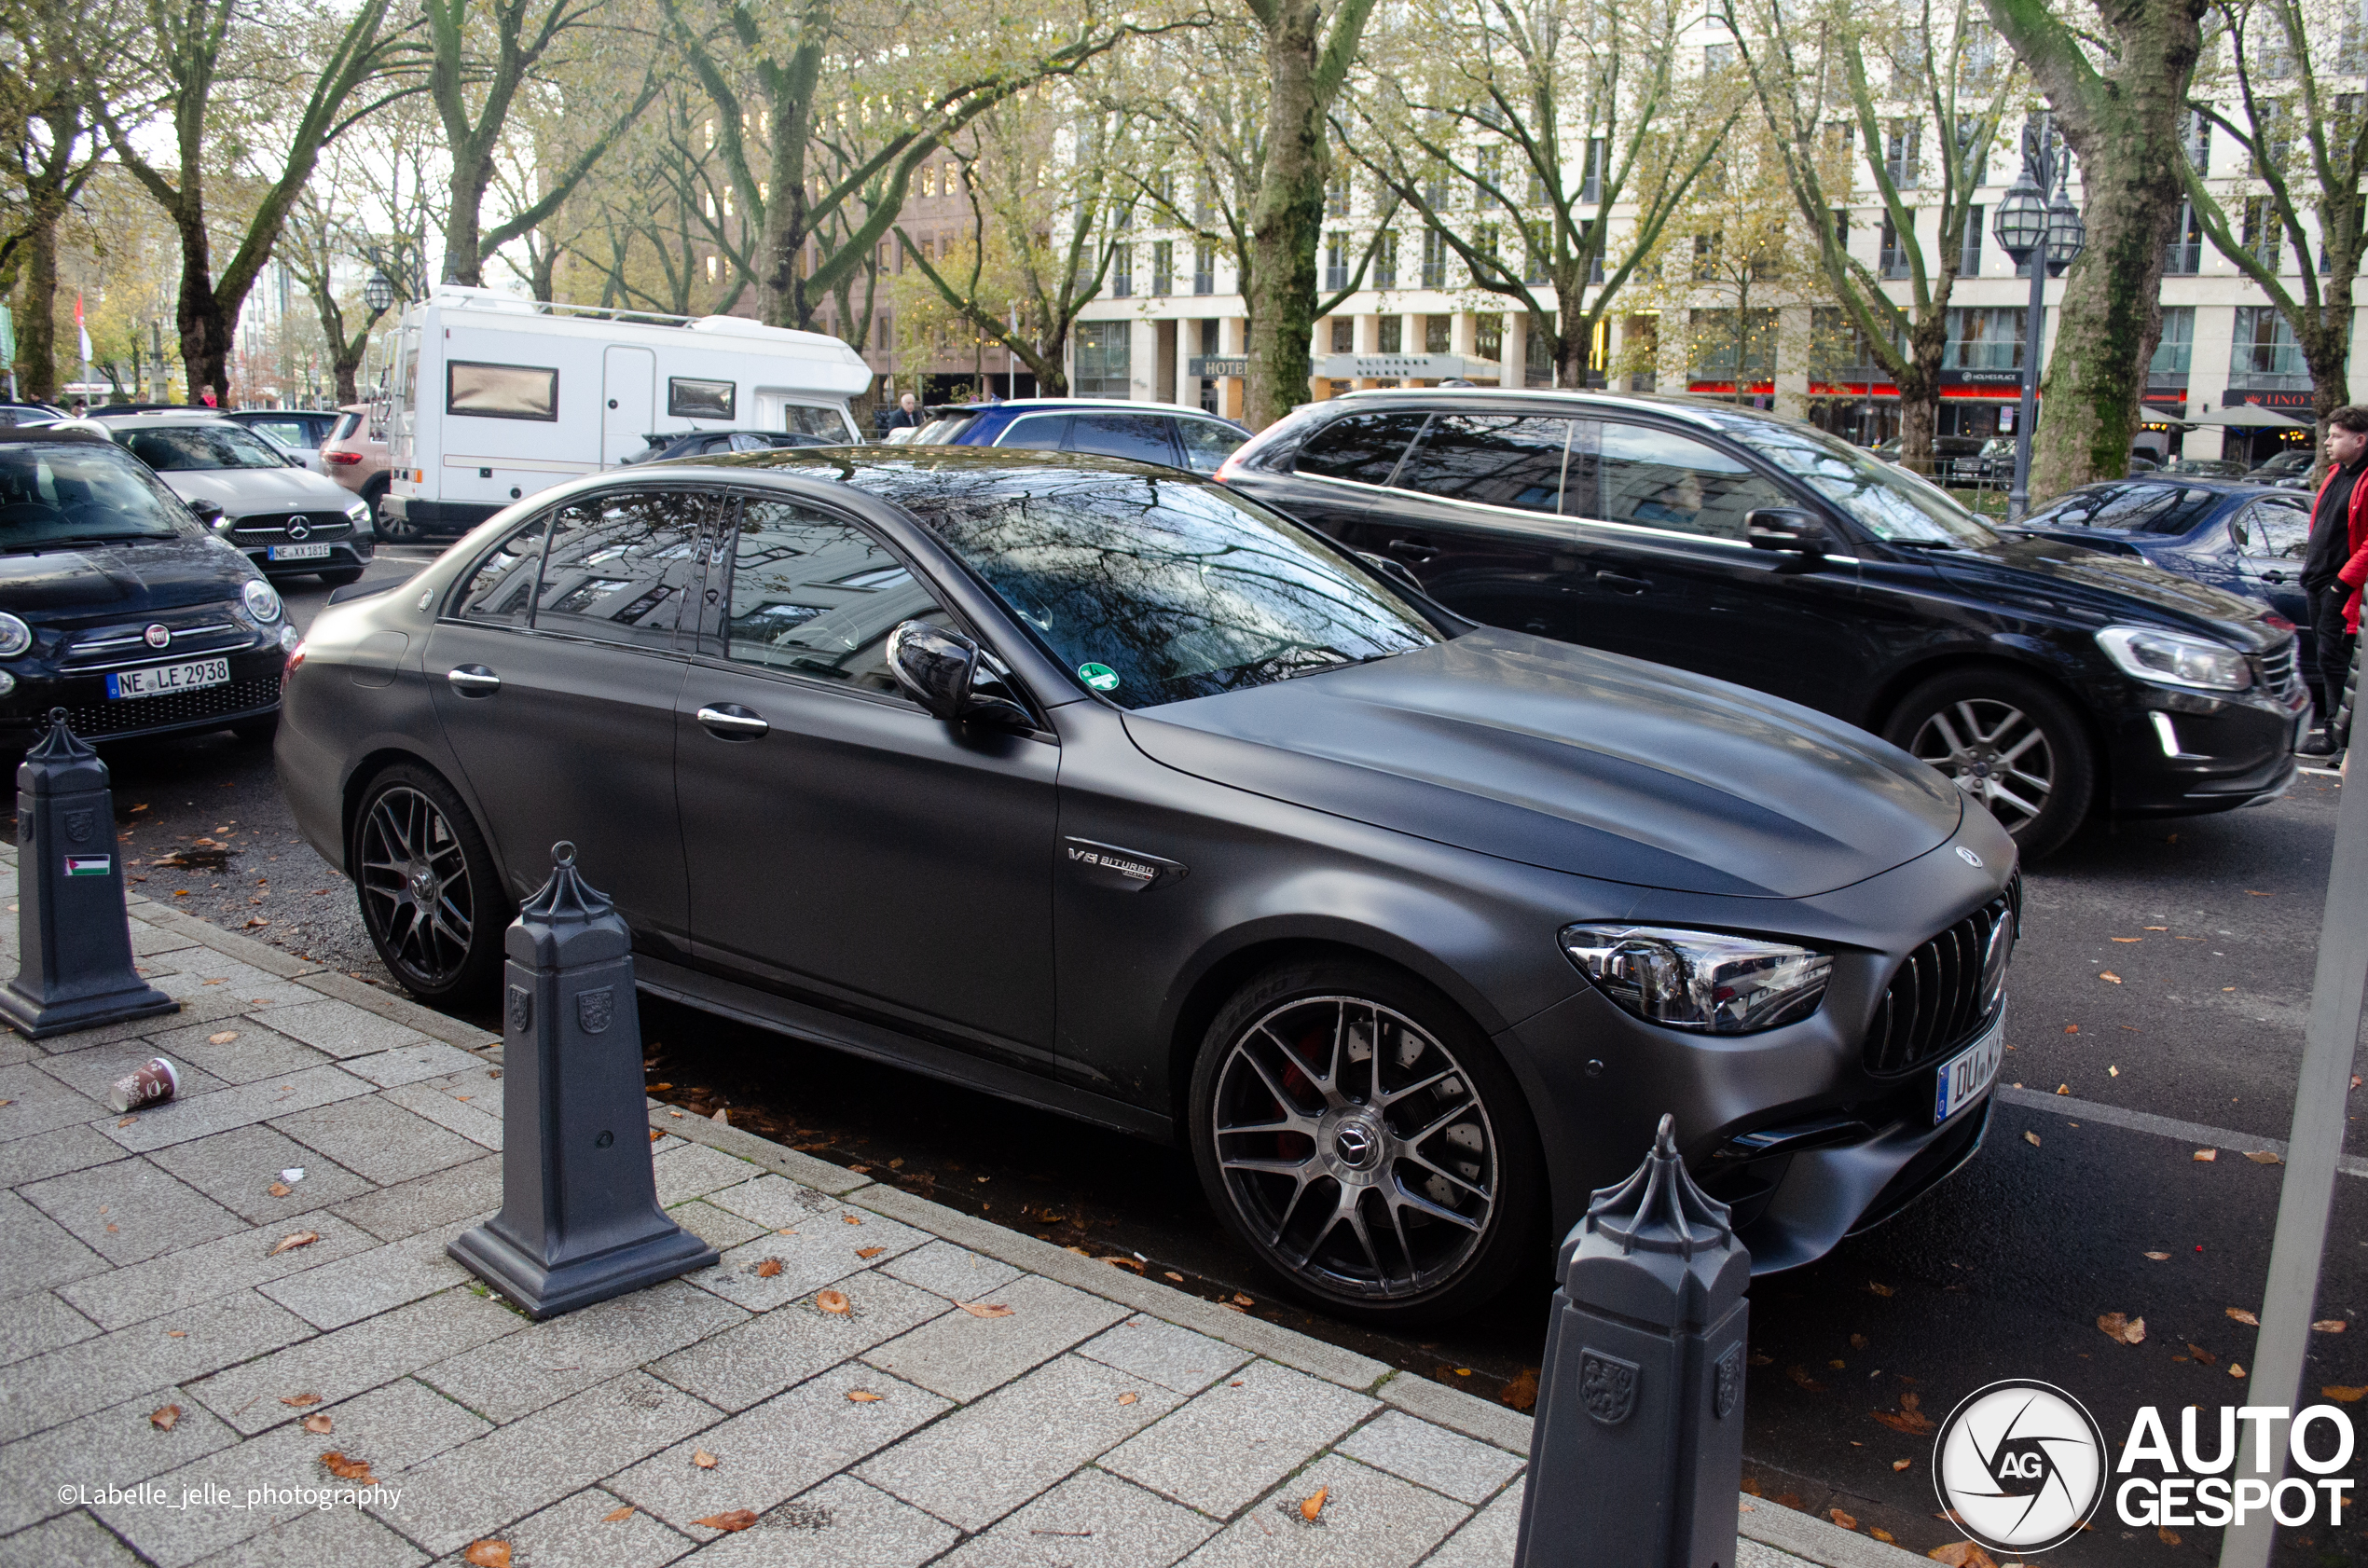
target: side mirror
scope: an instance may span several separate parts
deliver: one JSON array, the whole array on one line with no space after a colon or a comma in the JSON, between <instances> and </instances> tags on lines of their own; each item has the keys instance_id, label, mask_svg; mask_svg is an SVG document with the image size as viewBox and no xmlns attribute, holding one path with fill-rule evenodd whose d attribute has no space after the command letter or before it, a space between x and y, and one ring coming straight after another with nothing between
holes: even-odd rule
<instances>
[{"instance_id":1,"label":"side mirror","mask_svg":"<svg viewBox=\"0 0 2368 1568\"><path fill-rule=\"evenodd\" d=\"M1824 522L1813 513L1801 508L1758 508L1747 513L1744 520L1749 543L1755 549L1797 553L1812 557L1824 556L1832 542Z\"/></svg>"},{"instance_id":2,"label":"side mirror","mask_svg":"<svg viewBox=\"0 0 2368 1568\"><path fill-rule=\"evenodd\" d=\"M201 498L186 502L188 509L209 529L217 529L223 526L225 512L221 504L211 500Z\"/></svg>"},{"instance_id":3,"label":"side mirror","mask_svg":"<svg viewBox=\"0 0 2368 1568\"><path fill-rule=\"evenodd\" d=\"M897 684L932 716L946 722L975 721L1033 728L1036 721L1015 701L974 690L980 672L980 649L969 637L917 620L907 620L891 630L886 647L887 664Z\"/></svg>"}]
</instances>

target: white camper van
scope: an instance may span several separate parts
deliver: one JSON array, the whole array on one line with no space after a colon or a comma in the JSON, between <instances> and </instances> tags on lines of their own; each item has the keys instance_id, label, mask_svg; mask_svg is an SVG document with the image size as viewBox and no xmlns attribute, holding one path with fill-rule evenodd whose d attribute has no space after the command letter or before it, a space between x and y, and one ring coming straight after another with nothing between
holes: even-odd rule
<instances>
[{"instance_id":1,"label":"white camper van","mask_svg":"<svg viewBox=\"0 0 2368 1568\"><path fill-rule=\"evenodd\" d=\"M860 440L846 401L869 387L873 373L852 348L833 337L729 317L681 318L541 303L487 289L440 284L428 298L406 308L392 334L389 433L392 484L381 508L422 533L463 532L510 502L571 477L616 466L644 449L651 435L709 429L789 431L836 444Z\"/></svg>"}]
</instances>

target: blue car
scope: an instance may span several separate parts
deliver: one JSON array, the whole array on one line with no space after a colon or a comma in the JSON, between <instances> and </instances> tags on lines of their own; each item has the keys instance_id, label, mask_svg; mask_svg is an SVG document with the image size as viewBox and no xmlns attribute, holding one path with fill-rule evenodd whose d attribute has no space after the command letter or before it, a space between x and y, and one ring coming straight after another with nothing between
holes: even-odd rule
<instances>
[{"instance_id":1,"label":"blue car","mask_svg":"<svg viewBox=\"0 0 2368 1568\"><path fill-rule=\"evenodd\" d=\"M2102 552L2128 556L2267 605L2300 627L2302 667L2315 669L2307 605L2299 579L2310 530L2311 495L2256 483L2167 475L2095 484L2067 492L2012 529Z\"/></svg>"},{"instance_id":2,"label":"blue car","mask_svg":"<svg viewBox=\"0 0 2368 1568\"><path fill-rule=\"evenodd\" d=\"M914 444L1012 447L1117 457L1212 475L1250 434L1246 427L1200 410L1175 405L1103 399L1036 398L981 405L941 406L929 410L932 419L911 438Z\"/></svg>"}]
</instances>

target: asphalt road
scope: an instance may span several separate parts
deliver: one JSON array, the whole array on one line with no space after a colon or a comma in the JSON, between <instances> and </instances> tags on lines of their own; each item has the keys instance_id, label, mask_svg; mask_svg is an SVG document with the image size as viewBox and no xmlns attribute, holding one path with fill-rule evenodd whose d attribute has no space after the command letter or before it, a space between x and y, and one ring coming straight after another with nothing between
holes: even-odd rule
<instances>
[{"instance_id":1,"label":"asphalt road","mask_svg":"<svg viewBox=\"0 0 2368 1568\"><path fill-rule=\"evenodd\" d=\"M1935 1510L1927 1422L1997 1377L2037 1376L2077 1395L2117 1446L2138 1409L2243 1403L2254 1334L2227 1313L2258 1308L2282 1167L2244 1158L2287 1131L2339 786L2308 775L2285 802L2217 817L2093 829L2028 875L2026 934L2012 978L2006 1081L1984 1151L1956 1178L1897 1218L1810 1267L1755 1287L1746 1479L1772 1501L1882 1530L1920 1554L1958 1538ZM645 999L641 1018L653 1093L936 1198L1479 1394L1514 1399L1539 1356L1551 1284L1545 1269L1489 1310L1420 1335L1376 1336L1269 1298L1266 1281L1218 1226L1182 1154ZM384 984L345 883L296 837L272 776L268 750L224 736L108 749L126 865L146 894ZM2316 1317L2349 1322L2368 1300L2368 1179L2341 1176ZM2125 1530L2107 1506L2091 1530L2047 1560L2069 1566L2215 1560L2217 1532ZM2368 1385L2368 1322L2315 1336L2306 1387ZM2368 1562L2368 1545L2347 1524L2284 1533L2279 1563ZM2115 1312L2146 1320L2142 1343L2108 1339L2096 1320ZM431 552L387 551L372 577L409 574ZM291 611L304 626L326 593L288 584Z\"/></svg>"}]
</instances>

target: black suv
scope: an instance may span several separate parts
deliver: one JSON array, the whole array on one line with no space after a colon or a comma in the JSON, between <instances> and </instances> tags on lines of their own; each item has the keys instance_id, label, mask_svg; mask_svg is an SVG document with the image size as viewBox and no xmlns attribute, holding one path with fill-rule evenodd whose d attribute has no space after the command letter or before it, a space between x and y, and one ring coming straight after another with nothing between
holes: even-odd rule
<instances>
[{"instance_id":1,"label":"black suv","mask_svg":"<svg viewBox=\"0 0 2368 1568\"><path fill-rule=\"evenodd\" d=\"M1937 488L1807 424L1697 399L1434 389L1358 393L1302 407L1251 440L1220 471L1220 479L1334 536L1463 615L1730 680L1846 718L1914 752L1989 806L2031 856L2057 847L2090 812L2179 815L2272 800L2290 785L2309 706L2291 623L2270 610L2145 564L2040 539L2001 537Z\"/></svg>"}]
</instances>

